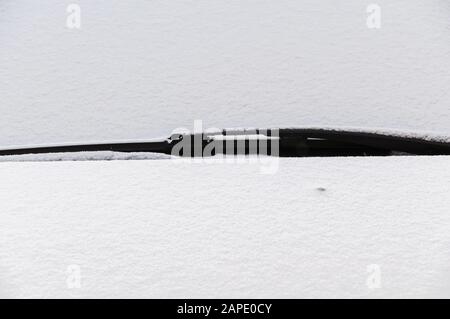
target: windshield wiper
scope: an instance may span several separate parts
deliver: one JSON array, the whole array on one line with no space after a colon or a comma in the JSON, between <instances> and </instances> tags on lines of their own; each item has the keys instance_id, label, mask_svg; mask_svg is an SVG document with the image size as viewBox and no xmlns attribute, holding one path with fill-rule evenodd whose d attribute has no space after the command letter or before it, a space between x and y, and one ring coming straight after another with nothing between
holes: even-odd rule
<instances>
[{"instance_id":1,"label":"windshield wiper","mask_svg":"<svg viewBox=\"0 0 450 319\"><path fill-rule=\"evenodd\" d=\"M450 143L445 141L437 141L418 138L367 132L324 129L254 129L250 130L224 130L213 133L187 134L174 134L169 138L163 140L146 142L87 144L7 149L0 150L0 156L14 155L95 151L134 152L148 152L168 154L180 156L213 156L218 154L235 155L264 155L286 157L314 157L337 156L379 156L402 155L450 155Z\"/></svg>"}]
</instances>

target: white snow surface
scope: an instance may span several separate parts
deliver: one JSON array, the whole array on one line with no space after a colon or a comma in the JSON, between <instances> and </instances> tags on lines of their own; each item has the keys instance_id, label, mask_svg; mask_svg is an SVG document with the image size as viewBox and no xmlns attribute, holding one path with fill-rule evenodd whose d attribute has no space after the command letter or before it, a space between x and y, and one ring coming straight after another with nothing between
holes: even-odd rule
<instances>
[{"instance_id":1,"label":"white snow surface","mask_svg":"<svg viewBox=\"0 0 450 319\"><path fill-rule=\"evenodd\" d=\"M58 297L67 298L90 297L243 298L314 297L450 297L450 231L449 197L450 161L448 157L392 157L388 158L330 158L280 159L278 173L271 175L260 174L258 164L195 164L164 160L144 161L23 163L0 163L0 274L0 297ZM372 290L368 284L371 264L380 268L381 286ZM71 270L75 265L80 272L80 288L69 288Z\"/></svg>"},{"instance_id":2,"label":"white snow surface","mask_svg":"<svg viewBox=\"0 0 450 319\"><path fill-rule=\"evenodd\" d=\"M71 152L55 153L33 154L14 155L6 156L0 156L0 162L28 162L57 161L96 161L119 160L144 160L167 159L173 158L172 156L158 153L140 152L124 152L102 151L88 151L84 152Z\"/></svg>"},{"instance_id":3,"label":"white snow surface","mask_svg":"<svg viewBox=\"0 0 450 319\"><path fill-rule=\"evenodd\" d=\"M371 127L430 131L449 136L450 72L450 3L446 0L380 0L375 2L381 7L381 29L368 29L366 23L368 2L357 0L290 0L268 1L240 0L178 0L164 1L78 0L81 10L81 30L66 28L67 7L71 2L55 0L1 0L0 8L0 146L126 139L130 140L169 136L172 130L181 127L192 129L194 119L202 119L204 127L340 126Z\"/></svg>"},{"instance_id":4,"label":"white snow surface","mask_svg":"<svg viewBox=\"0 0 450 319\"><path fill-rule=\"evenodd\" d=\"M68 297L269 298L288 297L450 297L450 159L446 157L334 158L279 159L279 169L274 175L261 174L260 164L192 163L174 160L129 161L78 161L44 162L54 155L38 155L43 162L0 163L0 297ZM0 148L29 145L91 143L99 141L142 140L170 136L171 131L183 127L192 130L195 119L203 120L203 128L250 127L353 127L381 131L394 129L408 136L427 131L426 136L450 136L450 3L446 0L376 0L382 10L382 29L367 29L367 2L356 0L281 0L277 1L221 0L122 1L118 0L0 0ZM67 6L74 1L81 6L82 29L66 28ZM156 158L151 154L106 153L82 154L83 159L119 159L123 156ZM372 289L366 283L372 279L371 264L381 269L381 287ZM80 288L70 288L73 265L81 271ZM13 161L35 160L34 154L11 158ZM78 160L81 154L63 154L61 159Z\"/></svg>"}]
</instances>

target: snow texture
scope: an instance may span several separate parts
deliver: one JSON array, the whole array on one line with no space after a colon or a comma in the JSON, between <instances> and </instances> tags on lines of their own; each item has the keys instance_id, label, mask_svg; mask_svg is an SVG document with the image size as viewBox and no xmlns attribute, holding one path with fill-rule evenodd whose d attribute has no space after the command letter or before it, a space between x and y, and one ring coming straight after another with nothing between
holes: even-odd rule
<instances>
[{"instance_id":1,"label":"snow texture","mask_svg":"<svg viewBox=\"0 0 450 319\"><path fill-rule=\"evenodd\" d=\"M170 160L142 161L24 163L0 163L0 195L1 209L0 238L0 297L61 297L65 298L90 297L242 298L317 297L450 297L450 231L449 197L450 161L448 157L391 157L383 158L280 159L278 173L271 175L260 175L258 164L190 164ZM380 269L380 288L371 287L372 264ZM80 269L80 288L70 288L72 268Z\"/></svg>"},{"instance_id":2,"label":"snow texture","mask_svg":"<svg viewBox=\"0 0 450 319\"><path fill-rule=\"evenodd\" d=\"M59 153L37 154L12 155L10 156L0 156L0 162L27 162L31 161L35 162L48 161L95 161L118 160L143 160L166 159L173 158L169 155L156 153L140 152L123 152L101 151L96 151L92 152L73 152Z\"/></svg>"},{"instance_id":3,"label":"snow texture","mask_svg":"<svg viewBox=\"0 0 450 319\"><path fill-rule=\"evenodd\" d=\"M95 140L144 139L169 136L172 130L181 127L192 129L194 119L202 119L205 127L335 126L374 127L430 131L449 136L450 72L450 19L450 3L446 0L380 0L375 2L381 6L381 29L368 29L366 23L368 1L305 0L256 1L250 0L180 0L164 1L78 0L81 10L81 30L66 28L67 7L70 2L55 0L1 0L0 5L0 110L0 146L51 143L77 143Z\"/></svg>"},{"instance_id":4,"label":"snow texture","mask_svg":"<svg viewBox=\"0 0 450 319\"><path fill-rule=\"evenodd\" d=\"M0 297L90 297L247 298L308 297L450 297L450 161L448 157L413 157L367 158L280 159L278 172L271 175L260 174L259 164L187 163L177 160L13 163L0 163ZM85 143L116 140L138 140L169 136L173 129L184 127L192 130L194 120L203 119L203 128L323 126L395 129L404 132L428 132L450 137L450 18L450 3L446 0L376 0L382 10L382 29L367 29L367 2L356 0L281 0L277 1L221 0L122 1L118 0L0 0L0 146ZM81 5L82 29L66 28L67 7L72 1ZM80 288L73 287L73 270L80 270ZM374 269L380 269L380 286L374 287ZM124 155L107 153L109 159Z\"/></svg>"}]
</instances>

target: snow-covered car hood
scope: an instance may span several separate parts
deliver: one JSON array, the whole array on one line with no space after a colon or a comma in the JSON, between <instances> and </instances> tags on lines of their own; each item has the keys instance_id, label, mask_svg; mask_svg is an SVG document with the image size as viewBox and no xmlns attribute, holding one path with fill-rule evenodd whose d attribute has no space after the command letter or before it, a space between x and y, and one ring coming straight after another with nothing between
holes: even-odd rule
<instances>
[{"instance_id":1,"label":"snow-covered car hood","mask_svg":"<svg viewBox=\"0 0 450 319\"><path fill-rule=\"evenodd\" d=\"M1 281L0 297L158 297L181 298L376 297L450 297L450 231L449 197L450 157L390 157L386 158L340 158L280 159L277 174L261 174L258 163L186 163L169 160L139 161L25 163L0 163L1 241L0 257ZM79 276L79 286L70 286L74 268Z\"/></svg>"}]
</instances>

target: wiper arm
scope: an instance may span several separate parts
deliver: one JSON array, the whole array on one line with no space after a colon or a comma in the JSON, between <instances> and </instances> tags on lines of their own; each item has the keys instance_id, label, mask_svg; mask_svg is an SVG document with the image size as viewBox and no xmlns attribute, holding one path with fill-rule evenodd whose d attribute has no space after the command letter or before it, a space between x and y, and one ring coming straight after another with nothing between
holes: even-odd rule
<instances>
[{"instance_id":1,"label":"wiper arm","mask_svg":"<svg viewBox=\"0 0 450 319\"><path fill-rule=\"evenodd\" d=\"M213 134L209 133L197 134L175 134L164 140L148 142L90 144L21 148L0 150L0 156L13 155L74 152L95 151L136 152L148 152L168 154L183 156L212 156L220 153L230 155L264 155L286 157L313 157L336 156L378 156L401 155L450 155L450 143L416 138L365 132L331 130L327 129L258 129L254 130L225 130ZM186 147L180 148L182 142Z\"/></svg>"},{"instance_id":2,"label":"wiper arm","mask_svg":"<svg viewBox=\"0 0 450 319\"><path fill-rule=\"evenodd\" d=\"M31 147L11 149L6 149L0 150L0 156L16 155L35 154L67 153L72 152L89 152L102 151L125 152L146 152L170 154L171 144L166 140L159 141L149 142L115 143L85 144L56 146L36 147Z\"/></svg>"}]
</instances>

